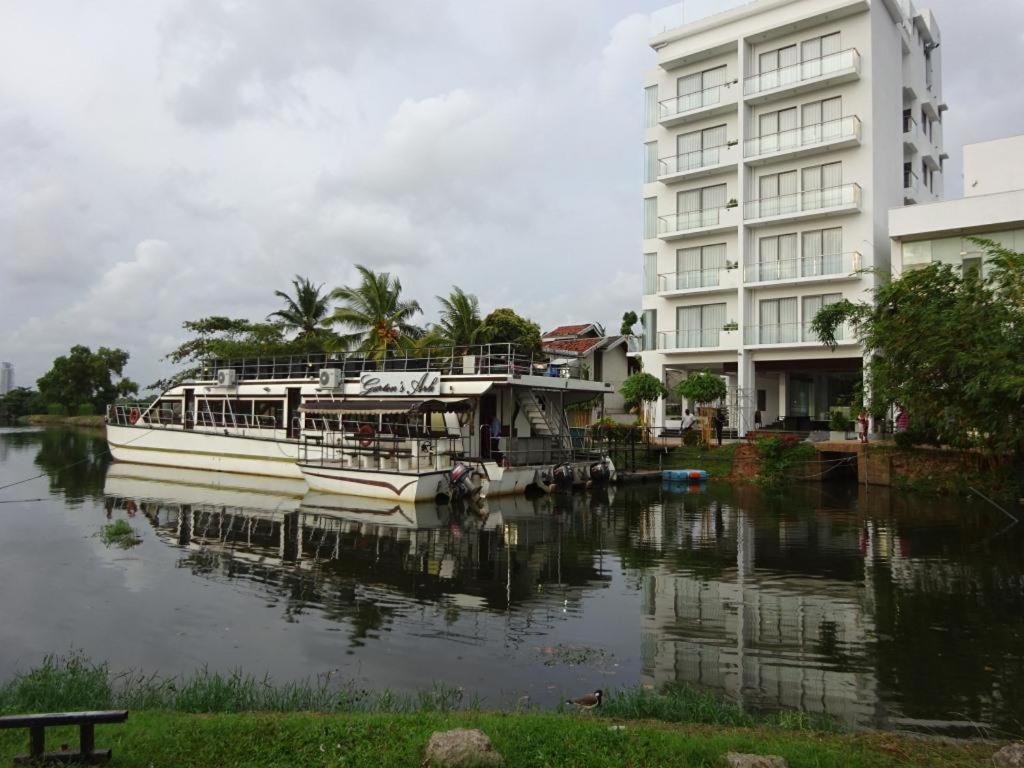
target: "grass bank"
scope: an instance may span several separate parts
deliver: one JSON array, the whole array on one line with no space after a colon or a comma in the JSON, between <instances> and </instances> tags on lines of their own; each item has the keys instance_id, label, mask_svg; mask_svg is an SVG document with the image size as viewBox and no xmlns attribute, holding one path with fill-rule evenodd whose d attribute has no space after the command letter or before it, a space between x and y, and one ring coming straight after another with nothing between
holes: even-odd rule
<instances>
[{"instance_id":1,"label":"grass bank","mask_svg":"<svg viewBox=\"0 0 1024 768\"><path fill-rule=\"evenodd\" d=\"M0 685L0 714L123 707L132 710L127 724L97 727L97 746L114 748L115 765L124 766L347 766L417 766L431 732L458 727L479 728L489 735L510 766L716 766L728 750L784 755L793 768L925 766L955 767L981 764L995 749L987 744L925 741L881 733L840 733L797 713L757 717L713 696L682 687L657 694L639 688L611 694L595 714L529 710L502 713L481 711L458 690L442 684L413 696L359 689L324 676L305 682L283 685L241 674L221 675L202 671L185 679L110 673L108 666L74 656L48 659L39 667ZM0 764L6 764L25 747L25 733L0 731ZM50 748L76 743L75 729L53 729L48 736Z\"/></svg>"},{"instance_id":2,"label":"grass bank","mask_svg":"<svg viewBox=\"0 0 1024 768\"><path fill-rule=\"evenodd\" d=\"M632 721L615 728L608 718L534 713L507 714L478 712L394 714L276 714L268 713L200 715L157 711L134 711L125 725L97 727L97 745L114 751L113 765L142 768L167 766L192 767L351 766L355 767L418 766L431 732L459 727L479 728L489 736L509 767L574 766L589 768L632 766L724 766L723 756L728 750L783 755L793 768L888 768L896 766L927 766L949 768L983 765L994 750L991 746L926 742L876 734L841 735L779 731L774 729L668 725L650 721ZM24 748L25 736L8 732L0 734L0 763L9 764L13 756ZM50 738L49 744L76 743L71 729L58 729Z\"/></svg>"},{"instance_id":3,"label":"grass bank","mask_svg":"<svg viewBox=\"0 0 1024 768\"><path fill-rule=\"evenodd\" d=\"M708 472L709 477L715 479L725 479L730 475L738 443L729 443L720 447L715 446L707 450L697 446L638 446L636 452L636 469L641 470L664 469L702 469ZM618 466L632 468L632 457L613 455Z\"/></svg>"},{"instance_id":4,"label":"grass bank","mask_svg":"<svg viewBox=\"0 0 1024 768\"><path fill-rule=\"evenodd\" d=\"M103 415L76 416L64 416L40 414L22 417L18 422L25 425L42 426L66 426L85 427L102 429L105 424Z\"/></svg>"}]
</instances>

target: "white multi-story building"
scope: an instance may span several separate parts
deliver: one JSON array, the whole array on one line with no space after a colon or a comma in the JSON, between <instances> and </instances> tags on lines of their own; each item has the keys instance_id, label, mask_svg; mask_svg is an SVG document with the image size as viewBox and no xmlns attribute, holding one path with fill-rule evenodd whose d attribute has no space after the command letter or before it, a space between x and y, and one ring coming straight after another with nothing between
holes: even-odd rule
<instances>
[{"instance_id":1,"label":"white multi-story building","mask_svg":"<svg viewBox=\"0 0 1024 768\"><path fill-rule=\"evenodd\" d=\"M861 300L880 278L862 268L889 269L888 212L893 207L936 200L942 195L942 103L938 28L933 16L904 0L689 0L652 17L659 24L651 41L658 66L647 75L643 220L644 367L671 385L691 372L707 368L728 378L731 422L741 435L756 425L778 423L789 429L810 429L827 420L831 406L849 396L863 372L862 350L853 338L842 339L835 351L826 350L808 326L818 308L843 298ZM657 425L671 427L683 403L674 397L659 405Z\"/></svg>"},{"instance_id":2,"label":"white multi-story building","mask_svg":"<svg viewBox=\"0 0 1024 768\"><path fill-rule=\"evenodd\" d=\"M984 268L984 250L971 238L986 238L1012 250L1024 252L1024 134L1012 137L967 145L963 147L964 198L919 206L896 209L889 213L889 226L892 243L891 261L893 275L934 262L967 268Z\"/></svg>"},{"instance_id":3,"label":"white multi-story building","mask_svg":"<svg viewBox=\"0 0 1024 768\"><path fill-rule=\"evenodd\" d=\"M14 368L12 364L8 362L0 362L0 397L14 389Z\"/></svg>"}]
</instances>

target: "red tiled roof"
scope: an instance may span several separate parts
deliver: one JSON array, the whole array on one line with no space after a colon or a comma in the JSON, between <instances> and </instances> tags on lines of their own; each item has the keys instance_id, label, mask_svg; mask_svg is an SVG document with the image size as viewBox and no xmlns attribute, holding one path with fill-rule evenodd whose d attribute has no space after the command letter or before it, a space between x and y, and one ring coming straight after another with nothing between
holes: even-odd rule
<instances>
[{"instance_id":1,"label":"red tiled roof","mask_svg":"<svg viewBox=\"0 0 1024 768\"><path fill-rule=\"evenodd\" d=\"M607 341L609 337L590 337L592 338L569 339L561 339L546 341L542 344L544 350L551 352L566 352L578 354L586 354L594 348L603 344Z\"/></svg>"},{"instance_id":2,"label":"red tiled roof","mask_svg":"<svg viewBox=\"0 0 1024 768\"><path fill-rule=\"evenodd\" d=\"M560 326L544 334L542 338L560 337L573 336L583 332L592 326L589 322L588 324L570 325Z\"/></svg>"}]
</instances>

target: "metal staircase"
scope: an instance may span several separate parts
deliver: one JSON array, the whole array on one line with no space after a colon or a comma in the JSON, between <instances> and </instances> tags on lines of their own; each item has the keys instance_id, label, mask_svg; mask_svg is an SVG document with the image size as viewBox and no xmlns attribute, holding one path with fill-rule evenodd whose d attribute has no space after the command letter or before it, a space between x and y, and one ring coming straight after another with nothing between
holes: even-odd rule
<instances>
[{"instance_id":1,"label":"metal staircase","mask_svg":"<svg viewBox=\"0 0 1024 768\"><path fill-rule=\"evenodd\" d=\"M563 451L571 452L572 448L571 434L563 411L561 421L548 411L535 392L528 389L516 389L516 395L525 415L530 423L532 432L536 435L550 438L554 446Z\"/></svg>"}]
</instances>

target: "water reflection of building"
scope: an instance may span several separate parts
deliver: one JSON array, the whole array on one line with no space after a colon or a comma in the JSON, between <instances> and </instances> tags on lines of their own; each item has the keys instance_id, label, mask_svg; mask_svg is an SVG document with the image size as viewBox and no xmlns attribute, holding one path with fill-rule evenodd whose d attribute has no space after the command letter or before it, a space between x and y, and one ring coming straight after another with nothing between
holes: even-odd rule
<instances>
[{"instance_id":1,"label":"water reflection of building","mask_svg":"<svg viewBox=\"0 0 1024 768\"><path fill-rule=\"evenodd\" d=\"M164 468L114 464L106 482L109 508L131 503L149 520L161 539L185 550L179 565L205 577L245 581L288 601L288 609L318 607L331 619L355 618L357 614L375 613L374 625L386 623L388 615L428 602L443 604L448 609L505 609L512 605L553 609L552 616L572 613L585 587L599 585L603 579L595 572L589 552L582 552L564 528L573 526L573 517L551 514L551 498L504 497L477 508L404 504L311 493L300 498L288 480L175 470L178 482L154 475Z\"/></svg>"},{"instance_id":2,"label":"water reflection of building","mask_svg":"<svg viewBox=\"0 0 1024 768\"><path fill-rule=\"evenodd\" d=\"M857 552L857 536L848 530L833 530L826 515L810 526L803 517L796 521L776 520L757 526L752 516L726 505L705 502L702 507L661 509L662 524L642 523L638 531L661 549L665 558L644 577L642 655L644 681L658 688L679 681L721 693L758 709L783 707L824 714L850 725L878 722L877 682L867 649L876 634L873 617L863 608L863 585L859 581L830 578L806 562L783 573L782 562L809 550ZM672 553L679 553L682 559L670 562Z\"/></svg>"}]
</instances>

